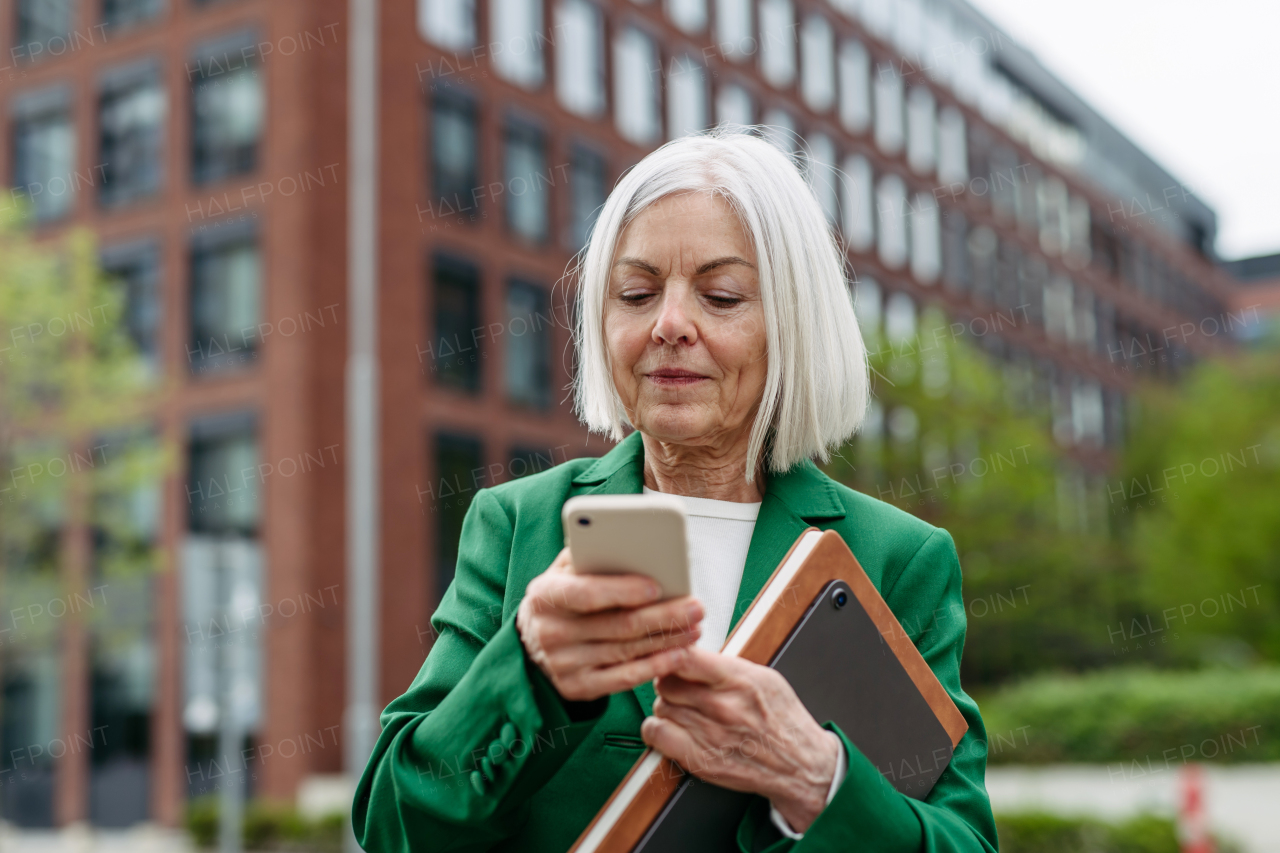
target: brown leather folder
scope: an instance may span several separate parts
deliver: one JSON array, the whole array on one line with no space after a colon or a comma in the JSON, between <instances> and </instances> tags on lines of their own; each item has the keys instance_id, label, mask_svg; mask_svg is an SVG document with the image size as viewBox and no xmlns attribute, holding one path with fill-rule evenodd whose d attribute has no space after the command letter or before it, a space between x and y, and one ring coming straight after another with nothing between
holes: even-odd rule
<instances>
[{"instance_id":1,"label":"brown leather folder","mask_svg":"<svg viewBox=\"0 0 1280 853\"><path fill-rule=\"evenodd\" d=\"M780 670L817 722L833 721L900 792L923 800L948 764L968 725L838 533L810 528L799 537L727 639L722 651ZM713 853L736 850L735 833L753 795L728 790L684 772L677 764L654 751L647 749L577 841L570 853Z\"/></svg>"}]
</instances>

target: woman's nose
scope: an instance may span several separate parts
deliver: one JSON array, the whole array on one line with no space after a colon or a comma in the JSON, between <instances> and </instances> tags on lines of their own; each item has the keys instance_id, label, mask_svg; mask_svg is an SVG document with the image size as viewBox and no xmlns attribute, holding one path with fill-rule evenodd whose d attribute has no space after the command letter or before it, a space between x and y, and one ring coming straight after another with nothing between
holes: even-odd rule
<instances>
[{"instance_id":1,"label":"woman's nose","mask_svg":"<svg viewBox=\"0 0 1280 853\"><path fill-rule=\"evenodd\" d=\"M698 337L698 331L692 315L696 307L690 304L690 294L686 288L670 285L663 290L659 314L653 330L653 340L659 344L695 343Z\"/></svg>"}]
</instances>

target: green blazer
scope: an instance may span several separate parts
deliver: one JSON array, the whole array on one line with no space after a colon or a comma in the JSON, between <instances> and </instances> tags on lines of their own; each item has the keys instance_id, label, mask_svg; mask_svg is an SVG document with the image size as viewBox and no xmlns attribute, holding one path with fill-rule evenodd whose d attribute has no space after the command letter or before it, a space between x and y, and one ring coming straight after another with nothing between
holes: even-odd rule
<instances>
[{"instance_id":1,"label":"green blazer","mask_svg":"<svg viewBox=\"0 0 1280 853\"><path fill-rule=\"evenodd\" d=\"M388 706L381 716L382 732L355 794L352 825L361 846L371 853L422 851L514 851L518 853L565 853L641 754L640 726L655 700L651 683L592 702L566 702L525 655L513 621L526 585L549 566L563 546L560 510L567 498L582 494L641 493L643 452L640 434L635 431L602 458L572 460L541 473L477 492L463 523L455 577L430 622L437 636L423 667L407 691ZM834 529L843 537L970 725L951 762L924 802L899 794L833 723L824 723L844 740L849 770L836 795L799 842L783 838L768 821L768 801L759 796L737 833L741 851L812 851L995 851L998 841L984 782L987 736L975 702L960 689L959 668L966 627L957 552L949 534L887 504L840 485L807 460L781 475L770 475L750 546L733 619L735 623L804 528Z\"/></svg>"}]
</instances>

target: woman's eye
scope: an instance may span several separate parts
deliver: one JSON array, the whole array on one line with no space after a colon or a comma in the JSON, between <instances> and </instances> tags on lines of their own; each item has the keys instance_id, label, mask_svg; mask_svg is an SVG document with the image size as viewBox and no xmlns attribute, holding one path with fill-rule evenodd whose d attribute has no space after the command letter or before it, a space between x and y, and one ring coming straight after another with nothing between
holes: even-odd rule
<instances>
[{"instance_id":1,"label":"woman's eye","mask_svg":"<svg viewBox=\"0 0 1280 853\"><path fill-rule=\"evenodd\" d=\"M621 301L627 304L638 304L651 297L654 294L641 292L642 293L625 293L619 296Z\"/></svg>"},{"instance_id":2,"label":"woman's eye","mask_svg":"<svg viewBox=\"0 0 1280 853\"><path fill-rule=\"evenodd\" d=\"M739 297L732 297L709 295L708 300L718 307L730 307L738 304L743 300Z\"/></svg>"}]
</instances>

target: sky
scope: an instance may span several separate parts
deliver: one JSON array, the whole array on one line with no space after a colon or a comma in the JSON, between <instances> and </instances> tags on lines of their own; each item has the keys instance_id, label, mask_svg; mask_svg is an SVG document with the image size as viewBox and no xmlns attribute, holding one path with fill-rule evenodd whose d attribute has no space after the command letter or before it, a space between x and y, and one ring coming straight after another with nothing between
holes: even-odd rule
<instances>
[{"instance_id":1,"label":"sky","mask_svg":"<svg viewBox=\"0 0 1280 853\"><path fill-rule=\"evenodd\" d=\"M968 0L1037 56L1041 63L1218 213L1217 251L1225 259L1280 252L1280 45L1280 2L1272 0Z\"/></svg>"}]
</instances>

